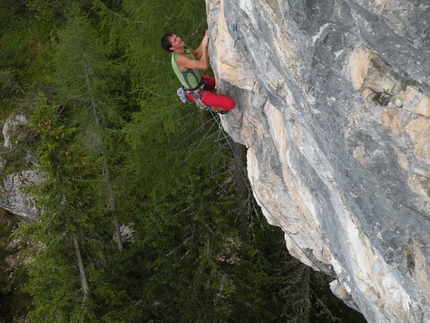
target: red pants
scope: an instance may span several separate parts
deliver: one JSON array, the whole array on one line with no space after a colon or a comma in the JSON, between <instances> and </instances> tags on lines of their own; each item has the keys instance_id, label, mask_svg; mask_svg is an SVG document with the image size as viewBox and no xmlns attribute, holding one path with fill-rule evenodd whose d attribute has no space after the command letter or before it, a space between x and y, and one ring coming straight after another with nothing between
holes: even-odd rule
<instances>
[{"instance_id":1,"label":"red pants","mask_svg":"<svg viewBox=\"0 0 430 323\"><path fill-rule=\"evenodd\" d=\"M205 104L214 107L216 107L222 110L230 110L234 108L235 104L234 100L230 97L221 95L214 93L215 89L215 80L211 77L202 74L202 78L206 81L206 88L198 92L201 96L201 101ZM194 99L192 93L187 93L187 97L194 103Z\"/></svg>"}]
</instances>

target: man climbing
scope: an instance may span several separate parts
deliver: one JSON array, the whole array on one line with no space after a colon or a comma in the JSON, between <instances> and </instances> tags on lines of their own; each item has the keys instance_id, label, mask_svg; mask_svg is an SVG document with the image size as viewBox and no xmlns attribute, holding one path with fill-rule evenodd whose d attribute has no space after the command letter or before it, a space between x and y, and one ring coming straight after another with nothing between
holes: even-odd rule
<instances>
[{"instance_id":1,"label":"man climbing","mask_svg":"<svg viewBox=\"0 0 430 323\"><path fill-rule=\"evenodd\" d=\"M205 106L210 106L212 111L217 112L225 113L235 107L235 103L233 99L227 96L220 95L215 93L215 80L211 77L200 73L209 68L209 60L208 49L209 37L207 30L200 45L195 51L187 47L182 39L174 33L167 33L162 37L161 42L162 48L172 53L172 66L178 78L182 84L187 96L190 101L199 103L199 99Z\"/></svg>"}]
</instances>

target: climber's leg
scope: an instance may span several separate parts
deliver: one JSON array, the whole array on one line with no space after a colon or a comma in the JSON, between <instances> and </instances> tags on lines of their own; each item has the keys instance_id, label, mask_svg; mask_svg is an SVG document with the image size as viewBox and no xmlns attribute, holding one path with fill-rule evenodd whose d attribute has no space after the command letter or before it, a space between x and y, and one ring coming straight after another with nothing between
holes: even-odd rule
<instances>
[{"instance_id":1,"label":"climber's leg","mask_svg":"<svg viewBox=\"0 0 430 323\"><path fill-rule=\"evenodd\" d=\"M214 78L206 75L202 75L202 78L205 80L206 84L205 90L202 90L198 93L201 95L201 99L204 104L211 106L211 111L216 112L221 109L222 110L230 110L235 107L235 103L233 99L227 96L220 95L215 92L215 82ZM190 100L190 101L194 102L194 98L192 93L187 92L187 96Z\"/></svg>"},{"instance_id":2,"label":"climber's leg","mask_svg":"<svg viewBox=\"0 0 430 323\"><path fill-rule=\"evenodd\" d=\"M206 82L206 85L205 90L212 92L215 90L215 79L209 76L205 75L201 75L202 79Z\"/></svg>"},{"instance_id":3,"label":"climber's leg","mask_svg":"<svg viewBox=\"0 0 430 323\"><path fill-rule=\"evenodd\" d=\"M212 107L216 107L222 110L230 110L234 108L235 104L234 100L230 97L213 93L209 91L204 91L202 94L201 99L204 104L209 105Z\"/></svg>"},{"instance_id":4,"label":"climber's leg","mask_svg":"<svg viewBox=\"0 0 430 323\"><path fill-rule=\"evenodd\" d=\"M202 75L202 78L205 80L206 84L205 90L207 91L202 94L202 102L211 106L213 111L217 111L217 108L224 110L232 110L235 106L233 99L227 96L220 95L216 93L215 88L216 83L214 78L206 75ZM210 92L209 95L205 93Z\"/></svg>"}]
</instances>

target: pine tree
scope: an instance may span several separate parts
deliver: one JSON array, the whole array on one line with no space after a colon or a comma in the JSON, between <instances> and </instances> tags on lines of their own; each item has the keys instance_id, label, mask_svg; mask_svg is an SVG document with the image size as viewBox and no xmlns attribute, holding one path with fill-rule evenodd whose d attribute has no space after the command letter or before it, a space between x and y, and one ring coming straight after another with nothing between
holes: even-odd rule
<instances>
[{"instance_id":1,"label":"pine tree","mask_svg":"<svg viewBox=\"0 0 430 323\"><path fill-rule=\"evenodd\" d=\"M46 104L46 99L41 95L36 110L31 117L31 127L40 137L40 144L37 149L40 164L39 168L45 178L39 185L29 188L29 192L38 197L38 206L42 209L41 222L32 226L32 237L40 251L38 257L29 266L32 279L30 283L30 291L35 300L36 308L31 317L36 321L51 321L66 322L71 321L77 312L69 309L84 307L88 309L88 298L89 288L81 253L81 247L78 237L82 236L84 229L90 222L89 213L95 212L93 202L94 188L100 185L100 161L92 159L86 150L74 143L75 129L67 127L61 124L55 108ZM90 314L83 311L83 317Z\"/></svg>"},{"instance_id":2,"label":"pine tree","mask_svg":"<svg viewBox=\"0 0 430 323\"><path fill-rule=\"evenodd\" d=\"M102 170L104 164L102 158L95 158L87 148L76 142L76 129L65 125L56 111L56 108L46 104L46 100L42 95L30 120L31 128L38 134L39 140L38 153L40 157L38 169L43 172L44 179L40 184L28 188L29 192L36 196L38 204L42 211L40 222L22 227L21 236L28 234L27 238L34 241L34 261L28 264L31 279L28 286L30 292L34 299L35 309L29 315L32 321L39 322L99 322L104 316L108 322L116 322L115 316L131 317L136 315L122 304L127 298L119 287L114 286L102 275L104 266L109 266L109 259L113 254L109 247L109 241L106 237L108 225L103 213L103 206L98 195L103 184ZM113 303L112 295L114 295L116 306L106 307L99 307L110 299ZM121 303L121 309L116 308Z\"/></svg>"},{"instance_id":3,"label":"pine tree","mask_svg":"<svg viewBox=\"0 0 430 323\"><path fill-rule=\"evenodd\" d=\"M111 97L112 86L109 82L114 74L115 66L107 57L107 52L87 18L77 6L73 5L68 12L66 25L58 34L60 41L56 49L56 81L55 85L58 92L55 97L55 102L64 107L73 125L79 128L79 138L82 143L90 148L94 155L102 157L104 164L105 185L104 190L107 197L106 206L107 210L106 215L112 217L115 226L118 249L122 251L123 245L121 239L120 226L117 216L118 211L114 187L114 178L112 170L112 163L121 158L120 132L123 121L117 103Z\"/></svg>"}]
</instances>

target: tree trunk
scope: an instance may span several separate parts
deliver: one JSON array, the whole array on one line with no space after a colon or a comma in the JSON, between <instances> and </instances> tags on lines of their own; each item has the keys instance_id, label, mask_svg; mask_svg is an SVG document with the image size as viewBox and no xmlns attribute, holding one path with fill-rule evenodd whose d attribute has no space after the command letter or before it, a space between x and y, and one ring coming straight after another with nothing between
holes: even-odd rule
<instances>
[{"instance_id":1,"label":"tree trunk","mask_svg":"<svg viewBox=\"0 0 430 323\"><path fill-rule=\"evenodd\" d=\"M109 203L109 211L111 211L114 218L114 224L117 236L116 240L119 251L123 251L123 244L121 236L120 225L118 220L116 216L116 203L115 198L113 192L110 174L110 170L107 161L107 159L103 145L103 144L100 140L99 144L99 148L105 163L105 174L106 182L108 186L108 192L110 200ZM97 106L95 101L93 97L91 97L91 105L95 123L100 130L100 124L97 111ZM86 84L89 90L91 88L89 84L90 82L88 72L89 68L88 65L85 65L85 70Z\"/></svg>"},{"instance_id":2,"label":"tree trunk","mask_svg":"<svg viewBox=\"0 0 430 323\"><path fill-rule=\"evenodd\" d=\"M103 151L102 152L103 157L105 160L105 174L106 182L108 186L108 193L110 197L110 203L109 208L112 213L114 219L114 223L117 236L116 240L119 251L123 251L123 242L122 242L120 226L119 222L115 214L116 214L116 202L113 191L112 186L110 175L110 170L108 165L106 161L107 160L105 155Z\"/></svg>"},{"instance_id":3,"label":"tree trunk","mask_svg":"<svg viewBox=\"0 0 430 323\"><path fill-rule=\"evenodd\" d=\"M121 235L121 228L118 220L116 216L114 216L114 223L117 235L117 244L119 251L122 251L123 249L123 243Z\"/></svg>"},{"instance_id":4,"label":"tree trunk","mask_svg":"<svg viewBox=\"0 0 430 323\"><path fill-rule=\"evenodd\" d=\"M73 243L77 258L77 262L79 270L81 282L82 290L84 291L85 299L88 295L90 290L89 291L89 286L85 271L81 253L80 251L79 242L77 238L76 234L73 234Z\"/></svg>"}]
</instances>

